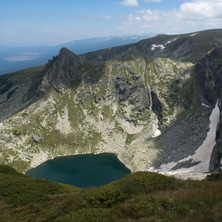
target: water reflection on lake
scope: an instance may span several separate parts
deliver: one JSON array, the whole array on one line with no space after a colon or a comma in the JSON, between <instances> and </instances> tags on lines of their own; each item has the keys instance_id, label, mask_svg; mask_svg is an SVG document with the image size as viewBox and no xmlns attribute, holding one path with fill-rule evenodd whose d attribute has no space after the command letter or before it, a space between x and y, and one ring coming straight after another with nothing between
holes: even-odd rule
<instances>
[{"instance_id":1,"label":"water reflection on lake","mask_svg":"<svg viewBox=\"0 0 222 222\"><path fill-rule=\"evenodd\" d=\"M26 172L26 176L27 175L34 178L46 178L52 181L59 182L84 188L94 186L99 186L104 185L124 177L132 172L122 164L114 154L105 154L98 154L100 155L88 154L71 156L59 157L48 161Z\"/></svg>"}]
</instances>

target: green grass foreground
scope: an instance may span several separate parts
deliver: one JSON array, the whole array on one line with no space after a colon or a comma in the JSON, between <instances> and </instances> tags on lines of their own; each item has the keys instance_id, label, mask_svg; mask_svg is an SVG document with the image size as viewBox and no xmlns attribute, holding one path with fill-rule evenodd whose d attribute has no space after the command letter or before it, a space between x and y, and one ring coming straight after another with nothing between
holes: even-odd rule
<instances>
[{"instance_id":1,"label":"green grass foreground","mask_svg":"<svg viewBox=\"0 0 222 222\"><path fill-rule=\"evenodd\" d=\"M19 173L9 166L0 166L0 222L7 222L17 221L28 222L38 221L79 222L141 222L156 221L160 222L173 221L179 221L212 222L222 221L222 182L202 181L184 181L154 173L146 172L140 172L132 174L120 180L101 187L84 189L53 182L43 179L34 179Z\"/></svg>"}]
</instances>

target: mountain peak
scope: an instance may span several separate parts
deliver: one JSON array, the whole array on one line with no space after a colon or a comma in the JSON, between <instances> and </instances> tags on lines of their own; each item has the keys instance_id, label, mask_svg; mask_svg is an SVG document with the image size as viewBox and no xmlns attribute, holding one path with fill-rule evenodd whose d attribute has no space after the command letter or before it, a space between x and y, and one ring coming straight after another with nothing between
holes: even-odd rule
<instances>
[{"instance_id":1,"label":"mountain peak","mask_svg":"<svg viewBox=\"0 0 222 222\"><path fill-rule=\"evenodd\" d=\"M68 54L76 55L74 53L69 50L65 47L62 47L60 51L59 55Z\"/></svg>"},{"instance_id":2,"label":"mountain peak","mask_svg":"<svg viewBox=\"0 0 222 222\"><path fill-rule=\"evenodd\" d=\"M40 85L38 88L38 93L36 93L40 95L45 95L47 92L46 88L50 87L54 88L56 91L61 92L61 89L69 88L75 81L76 85L79 81L81 81L80 67L81 67L85 60L64 47L63 46L60 51L58 56L54 57L50 60L46 66L45 70L43 71L42 80Z\"/></svg>"},{"instance_id":3,"label":"mountain peak","mask_svg":"<svg viewBox=\"0 0 222 222\"><path fill-rule=\"evenodd\" d=\"M71 86L71 82L78 81L79 81L79 67L84 63L84 59L75 54L66 48L64 47L60 50L59 55L53 57L51 61L50 59L48 62L40 73L37 80L35 79L32 84L29 90L29 94L28 98L30 99L33 97L38 96L36 97L41 97L48 93L48 92L47 88L51 87L60 92L61 90L62 89L67 88Z\"/></svg>"},{"instance_id":4,"label":"mountain peak","mask_svg":"<svg viewBox=\"0 0 222 222\"><path fill-rule=\"evenodd\" d=\"M64 47L62 48L61 49L59 53L59 57L62 58L63 58L63 57L67 59L68 58L74 58L79 60L80 58L80 57L68 49Z\"/></svg>"}]
</instances>

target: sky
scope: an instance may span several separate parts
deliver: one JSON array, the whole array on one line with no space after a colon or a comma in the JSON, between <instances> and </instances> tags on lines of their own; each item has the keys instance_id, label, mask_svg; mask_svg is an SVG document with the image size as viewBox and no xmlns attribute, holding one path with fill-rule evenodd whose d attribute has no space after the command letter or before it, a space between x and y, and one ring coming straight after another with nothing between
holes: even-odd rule
<instances>
[{"instance_id":1,"label":"sky","mask_svg":"<svg viewBox=\"0 0 222 222\"><path fill-rule=\"evenodd\" d=\"M157 33L174 34L195 32L201 30L222 28L222 0L0 0L0 46L54 45L79 39L84 39L93 37L114 36L148 33Z\"/></svg>"}]
</instances>

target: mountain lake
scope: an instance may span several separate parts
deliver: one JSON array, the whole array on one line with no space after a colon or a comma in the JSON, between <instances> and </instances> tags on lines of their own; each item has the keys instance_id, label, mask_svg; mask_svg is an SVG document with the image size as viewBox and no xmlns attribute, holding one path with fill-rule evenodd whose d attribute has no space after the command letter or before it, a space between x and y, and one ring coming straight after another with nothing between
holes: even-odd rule
<instances>
[{"instance_id":1,"label":"mountain lake","mask_svg":"<svg viewBox=\"0 0 222 222\"><path fill-rule=\"evenodd\" d=\"M52 160L47 161L40 165L27 171L25 174L33 178L45 178L52 181L58 182L75 186L83 188L92 187L96 187L104 185L122 178L126 176L132 172L129 169L125 167L125 165L119 161L115 154L103 153L105 154L97 154L99 155L92 154L76 155L72 156L58 157Z\"/></svg>"}]
</instances>

